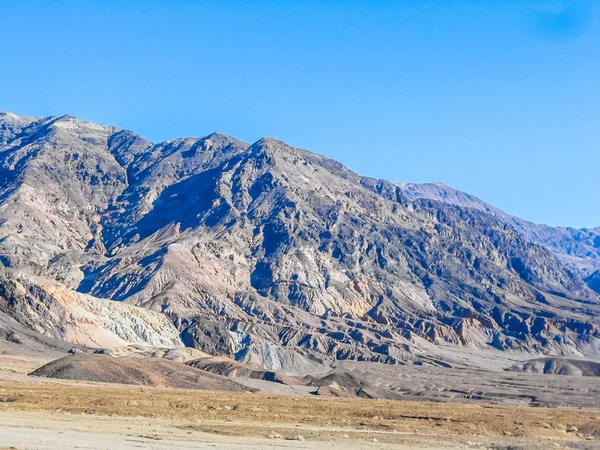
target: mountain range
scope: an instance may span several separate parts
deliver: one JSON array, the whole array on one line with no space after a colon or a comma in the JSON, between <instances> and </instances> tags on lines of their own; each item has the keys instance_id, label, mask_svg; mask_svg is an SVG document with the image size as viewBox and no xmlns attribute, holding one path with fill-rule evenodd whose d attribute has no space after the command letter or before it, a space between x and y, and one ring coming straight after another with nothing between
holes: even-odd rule
<instances>
[{"instance_id":1,"label":"mountain range","mask_svg":"<svg viewBox=\"0 0 600 450\"><path fill-rule=\"evenodd\" d=\"M513 217L475 197L440 184L407 184L361 176L335 161L267 137L250 144L217 132L200 138L183 138L155 144L128 130L81 121L71 116L33 118L0 112L0 328L0 335L11 336L10 324L15 322L45 337L98 349L135 343L168 348L187 346L290 374L307 374L342 359L390 364L467 365L482 366L503 355L563 355L600 358L600 229L553 228Z\"/></svg>"}]
</instances>

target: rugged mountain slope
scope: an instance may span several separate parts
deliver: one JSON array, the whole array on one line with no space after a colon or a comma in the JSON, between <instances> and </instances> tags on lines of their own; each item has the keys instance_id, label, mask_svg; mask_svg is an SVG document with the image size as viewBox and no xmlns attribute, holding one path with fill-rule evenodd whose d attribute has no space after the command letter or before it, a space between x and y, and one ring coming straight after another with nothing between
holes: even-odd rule
<instances>
[{"instance_id":1,"label":"rugged mountain slope","mask_svg":"<svg viewBox=\"0 0 600 450\"><path fill-rule=\"evenodd\" d=\"M94 238L100 231L99 215L126 186L126 171L106 149L109 137L115 129L77 121L71 117L31 119L5 114L0 117L3 144L0 148L0 261L3 268L0 274L0 308L30 328L48 336L83 345L104 347L117 346L130 342L168 346L180 345L177 331L163 316L130 306L92 298L67 289L78 286L83 276L79 266L92 258L102 258L102 246L94 248Z\"/></svg>"},{"instance_id":2,"label":"rugged mountain slope","mask_svg":"<svg viewBox=\"0 0 600 450\"><path fill-rule=\"evenodd\" d=\"M0 277L0 314L8 314L30 329L45 336L88 347L105 348L118 347L133 343L172 348L182 346L177 331L164 315L130 305L110 301L75 292L58 283L40 279L17 277Z\"/></svg>"},{"instance_id":3,"label":"rugged mountain slope","mask_svg":"<svg viewBox=\"0 0 600 450\"><path fill-rule=\"evenodd\" d=\"M40 334L21 324L5 313L0 310L0 354L19 355L27 355L35 357L44 356L45 358L52 357L61 357L74 346L61 339L55 339Z\"/></svg>"},{"instance_id":4,"label":"rugged mountain slope","mask_svg":"<svg viewBox=\"0 0 600 450\"><path fill-rule=\"evenodd\" d=\"M582 277L589 277L595 272L600 270L600 228L588 229L578 229L566 227L552 227L545 225L532 223L510 215L470 194L457 190L440 183L415 184L411 183L400 183L398 185L409 200L430 199L457 206L475 209L495 216L513 227L530 242L545 246L555 254L561 262L579 272Z\"/></svg>"},{"instance_id":5,"label":"rugged mountain slope","mask_svg":"<svg viewBox=\"0 0 600 450\"><path fill-rule=\"evenodd\" d=\"M92 304L106 298L138 315L139 307L166 315L179 330L182 342L213 354L221 354L289 373L303 373L336 358L392 363L417 361L440 364L428 356L433 349L466 347L557 354L600 354L600 300L581 278L544 247L530 241L500 217L476 209L432 200L411 200L403 188L382 180L363 178L334 161L267 138L250 145L218 133L197 139L180 139L155 145L130 132L96 125L70 118L20 119L10 116L3 125L5 141L0 147L0 169L3 181L0 193L0 255L7 278L35 286L53 284L80 291L69 293ZM3 309L23 323L38 323L33 308L19 308L9 301ZM49 336L65 325L63 311L43 327ZM40 295L35 298L42 310L51 310L52 300Z\"/></svg>"}]
</instances>

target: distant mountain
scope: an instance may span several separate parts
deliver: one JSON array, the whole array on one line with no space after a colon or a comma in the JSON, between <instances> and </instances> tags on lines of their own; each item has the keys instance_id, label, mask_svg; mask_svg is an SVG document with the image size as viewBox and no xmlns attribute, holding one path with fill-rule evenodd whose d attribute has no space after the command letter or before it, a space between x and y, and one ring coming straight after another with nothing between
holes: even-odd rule
<instances>
[{"instance_id":1,"label":"distant mountain","mask_svg":"<svg viewBox=\"0 0 600 450\"><path fill-rule=\"evenodd\" d=\"M584 278L589 277L600 269L600 227L592 229L578 229L567 227L553 227L537 224L512 216L472 195L452 188L440 183L415 184L411 183L399 183L398 185L409 200L429 199L465 208L472 208L493 215L514 228L526 239L530 242L544 246L553 252L561 262L575 270ZM590 286L599 293L600 286L596 285ZM599 272L590 280L600 278Z\"/></svg>"},{"instance_id":2,"label":"distant mountain","mask_svg":"<svg viewBox=\"0 0 600 450\"><path fill-rule=\"evenodd\" d=\"M287 373L306 373L337 359L393 363L446 364L456 362L481 364L481 352L514 351L535 354L600 355L600 298L581 278L595 266L584 257L579 274L562 254L557 258L546 242L538 242L501 215L473 206L476 199L460 205L437 198L417 198L407 186L360 176L334 161L266 137L250 145L220 133L154 144L127 130L97 125L70 117L22 118L5 113L0 118L0 258L3 290L0 294L0 311L50 337L94 343L81 319L88 316L88 325L101 323L95 332L138 343L177 339L176 345L183 344Z\"/></svg>"}]
</instances>

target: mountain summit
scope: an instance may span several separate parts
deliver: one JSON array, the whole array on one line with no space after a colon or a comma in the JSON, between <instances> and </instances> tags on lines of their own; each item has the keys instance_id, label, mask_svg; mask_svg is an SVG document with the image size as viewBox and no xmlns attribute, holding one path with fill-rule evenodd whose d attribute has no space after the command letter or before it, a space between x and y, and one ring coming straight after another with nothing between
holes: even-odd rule
<instances>
[{"instance_id":1,"label":"mountain summit","mask_svg":"<svg viewBox=\"0 0 600 450\"><path fill-rule=\"evenodd\" d=\"M154 144L127 130L80 121L72 117L24 118L5 113L0 115L0 311L42 334L76 343L101 347L124 342L190 346L290 373L303 373L339 358L387 363L451 364L460 361L476 365L482 351L497 355L499 350L535 354L600 355L600 301L597 290L600 231L547 228L512 217L478 199L442 185L399 185L358 175L337 162L266 137L250 145L220 133Z\"/></svg>"}]
</instances>

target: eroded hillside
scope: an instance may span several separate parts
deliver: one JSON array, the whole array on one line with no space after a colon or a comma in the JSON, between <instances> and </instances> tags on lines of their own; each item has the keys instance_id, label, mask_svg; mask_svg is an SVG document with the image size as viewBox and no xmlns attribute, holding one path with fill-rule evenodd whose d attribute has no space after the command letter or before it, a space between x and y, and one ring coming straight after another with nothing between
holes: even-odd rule
<instances>
[{"instance_id":1,"label":"eroded hillside","mask_svg":"<svg viewBox=\"0 0 600 450\"><path fill-rule=\"evenodd\" d=\"M339 163L266 137L250 145L220 133L154 144L129 131L83 122L69 116L33 119L4 114L0 118L0 255L4 280L0 310L48 336L84 343L80 335L74 341L72 329L83 330L81 316L121 340L167 346L161 339L290 373L300 373L337 359L394 363L411 362L437 364L453 363L453 349L463 348L520 351L533 354L600 355L600 302L597 293L551 249L532 240L501 217L468 205L457 205L435 199L411 198L402 186L359 176Z\"/></svg>"}]
</instances>

